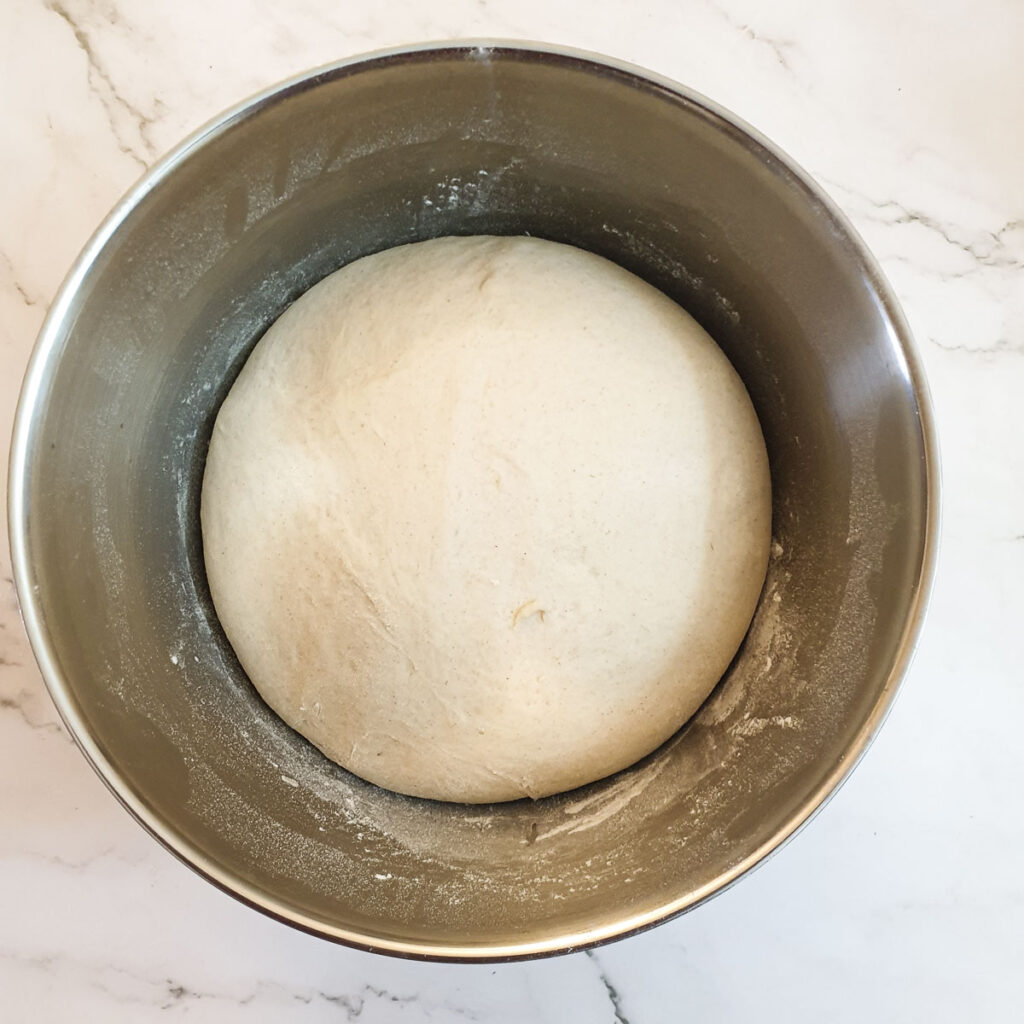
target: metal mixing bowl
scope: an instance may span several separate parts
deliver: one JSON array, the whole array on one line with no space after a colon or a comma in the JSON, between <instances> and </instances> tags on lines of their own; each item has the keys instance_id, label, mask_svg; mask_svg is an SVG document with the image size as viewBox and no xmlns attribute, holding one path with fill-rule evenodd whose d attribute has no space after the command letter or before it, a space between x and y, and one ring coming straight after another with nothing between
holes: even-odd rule
<instances>
[{"instance_id":1,"label":"metal mixing bowl","mask_svg":"<svg viewBox=\"0 0 1024 1024\"><path fill-rule=\"evenodd\" d=\"M934 562L937 483L931 417L917 359L893 294L858 238L820 190L774 147L709 102L670 82L615 62L548 47L460 44L400 50L330 66L271 90L223 115L163 160L126 197L88 245L53 305L28 371L15 428L10 480L10 526L15 575L31 642L61 716L92 764L120 800L164 845L213 882L263 912L323 936L382 952L455 959L513 958L562 951L629 933L691 908L737 879L798 830L846 776L883 720L912 651ZM717 339L745 380L763 425L774 479L774 546L766 587L749 636L726 676L697 717L658 752L614 778L554 798L481 808L417 801L376 789L333 765L273 715L252 690L217 623L205 582L197 506L205 450L217 406L261 332L306 288L347 261L396 244L448 234L525 232L591 249L634 271L677 300Z\"/></svg>"}]
</instances>

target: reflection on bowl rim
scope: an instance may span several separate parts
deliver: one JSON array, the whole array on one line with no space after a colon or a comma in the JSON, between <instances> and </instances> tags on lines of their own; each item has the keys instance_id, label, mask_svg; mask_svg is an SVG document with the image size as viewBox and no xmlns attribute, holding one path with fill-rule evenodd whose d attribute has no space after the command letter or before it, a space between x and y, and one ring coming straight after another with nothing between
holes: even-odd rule
<instances>
[{"instance_id":1,"label":"reflection on bowl rim","mask_svg":"<svg viewBox=\"0 0 1024 1024\"><path fill-rule=\"evenodd\" d=\"M365 950L418 959L472 962L508 961L565 953L627 936L682 914L726 889L784 845L819 811L848 777L881 727L916 649L935 572L939 532L939 459L932 407L926 380L906 321L880 266L845 216L817 184L779 148L739 118L698 93L670 79L624 61L569 47L514 40L473 39L432 42L383 49L323 65L260 91L207 122L162 158L125 194L89 240L66 277L48 313L30 357L17 408L10 454L8 498L9 533L13 574L26 631L46 685L67 730L99 776L130 814L172 854L226 893L269 916L307 932ZM534 942L459 947L375 939L319 921L295 911L223 869L157 816L105 757L80 714L71 689L58 668L37 599L29 557L28 454L46 371L71 302L94 261L124 220L190 153L228 129L233 123L290 92L315 87L322 76L334 76L347 69L376 62L398 63L419 54L461 50L487 56L493 51L523 51L543 59L582 62L598 72L607 70L639 80L698 108L724 128L771 154L784 174L803 191L806 198L829 217L864 269L894 331L894 349L903 359L902 369L918 406L923 441L926 488L924 536L920 572L897 653L876 704L840 760L776 834L711 883L648 912L593 929Z\"/></svg>"}]
</instances>

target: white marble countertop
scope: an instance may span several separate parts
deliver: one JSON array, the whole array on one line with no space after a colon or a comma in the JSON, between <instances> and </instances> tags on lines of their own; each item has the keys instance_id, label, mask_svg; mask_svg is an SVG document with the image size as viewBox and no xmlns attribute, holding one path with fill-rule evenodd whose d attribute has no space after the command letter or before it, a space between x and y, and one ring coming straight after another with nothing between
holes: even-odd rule
<instances>
[{"instance_id":1,"label":"white marble countertop","mask_svg":"<svg viewBox=\"0 0 1024 1024\"><path fill-rule=\"evenodd\" d=\"M795 843L729 892L680 920L592 953L508 966L450 966L397 961L332 946L263 918L213 889L167 854L121 810L66 737L41 683L17 615L6 544L0 545L0 1016L11 1021L268 1021L455 1022L880 1021L1019 1021L1024 997L1024 803L1024 657L1024 64L1024 5L1015 0L944 6L921 0L838 0L825 4L747 0L466 0L272 3L267 0L3 0L0 17L0 437L8 436L20 379L36 332L66 270L93 228L138 174L188 131L245 95L307 67L379 46L457 36L532 38L604 51L676 78L732 109L776 141L824 184L872 246L904 303L931 380L943 452L946 516L938 580L920 652L884 731L851 781Z\"/></svg>"}]
</instances>

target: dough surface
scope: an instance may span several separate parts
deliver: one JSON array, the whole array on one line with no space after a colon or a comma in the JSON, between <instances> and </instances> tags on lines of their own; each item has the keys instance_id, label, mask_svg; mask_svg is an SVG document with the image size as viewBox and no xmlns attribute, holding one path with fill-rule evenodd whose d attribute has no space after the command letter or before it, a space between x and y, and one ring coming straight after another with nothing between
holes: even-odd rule
<instances>
[{"instance_id":1,"label":"dough surface","mask_svg":"<svg viewBox=\"0 0 1024 1024\"><path fill-rule=\"evenodd\" d=\"M689 315L660 292L609 261L575 248L529 238L444 238L400 247L356 261L317 284L294 303L260 340L218 412L203 482L201 516L209 586L222 626L256 689L281 717L342 766L368 780L404 794L473 803L545 796L595 780L632 764L668 738L695 712L728 666L749 625L765 577L772 517L768 463L759 424L743 385L722 352Z\"/></svg>"}]
</instances>

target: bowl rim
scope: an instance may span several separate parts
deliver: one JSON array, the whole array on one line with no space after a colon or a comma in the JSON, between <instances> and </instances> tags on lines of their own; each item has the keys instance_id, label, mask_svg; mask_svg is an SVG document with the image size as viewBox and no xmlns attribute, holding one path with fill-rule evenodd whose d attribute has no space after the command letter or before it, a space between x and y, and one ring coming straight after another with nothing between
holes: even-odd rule
<instances>
[{"instance_id":1,"label":"bowl rim","mask_svg":"<svg viewBox=\"0 0 1024 1024\"><path fill-rule=\"evenodd\" d=\"M736 115L691 88L633 63L574 47L514 39L474 38L432 41L373 50L307 70L257 92L210 119L162 157L129 188L89 239L58 289L32 350L16 407L8 474L8 524L13 576L23 622L46 687L65 726L83 755L120 803L165 849L222 891L270 917L311 934L366 951L419 960L468 963L507 962L570 953L626 937L681 915L726 890L788 843L831 799L863 756L887 716L919 642L927 603L934 583L940 532L940 460L932 402L921 360L903 312L875 257L842 211L819 184L782 149ZM165 821L114 767L89 732L70 683L60 671L37 595L29 552L31 467L28 456L40 410L38 401L68 312L86 274L123 221L188 156L244 119L292 93L371 65L396 64L459 51L486 61L496 52L565 64L585 65L591 74L613 74L682 101L768 157L772 175L786 176L829 221L862 268L881 306L916 402L922 436L925 488L924 529L919 570L895 658L874 707L830 771L775 834L710 883L647 911L582 931L572 931L532 941L512 941L481 945L396 940L340 927L300 911L234 875Z\"/></svg>"}]
</instances>

